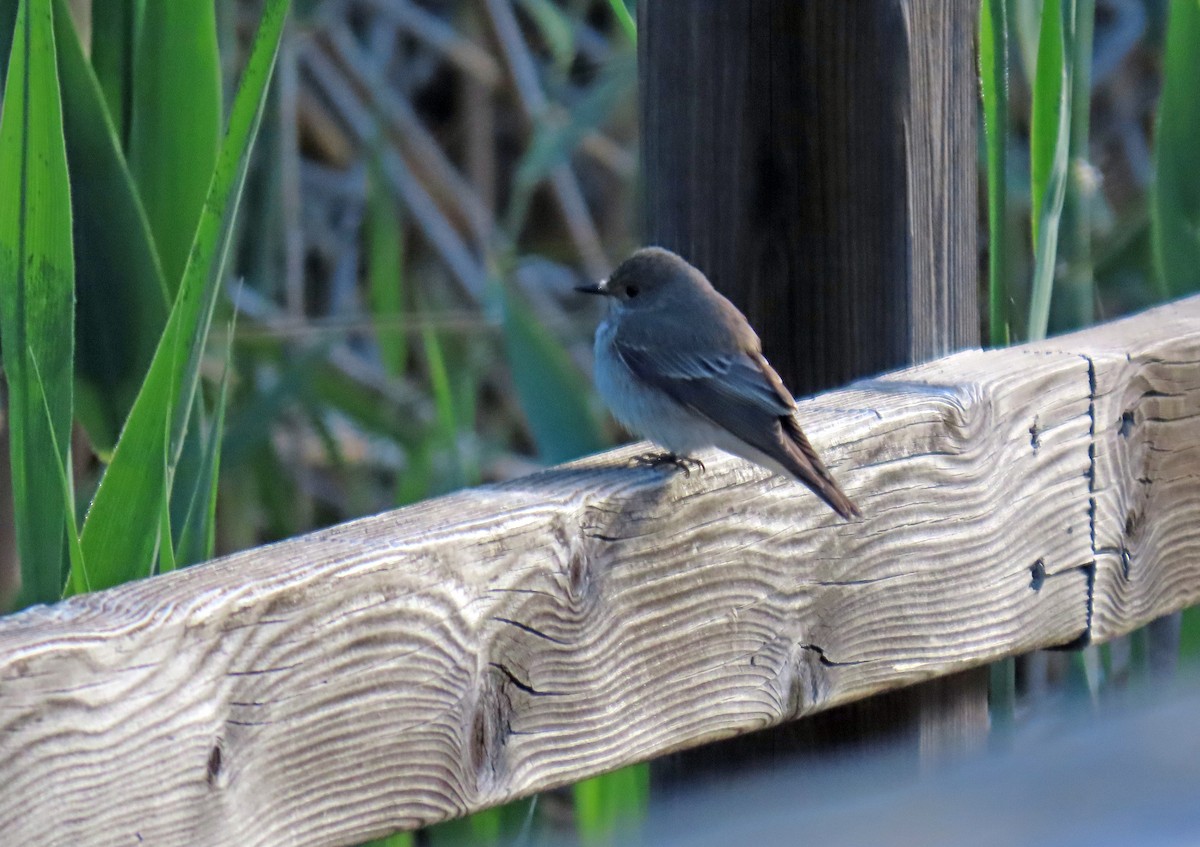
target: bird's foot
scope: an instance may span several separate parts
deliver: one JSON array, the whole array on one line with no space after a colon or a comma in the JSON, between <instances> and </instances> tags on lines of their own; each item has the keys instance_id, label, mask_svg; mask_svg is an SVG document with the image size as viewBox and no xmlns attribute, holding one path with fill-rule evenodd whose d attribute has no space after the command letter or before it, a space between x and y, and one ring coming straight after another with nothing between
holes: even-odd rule
<instances>
[{"instance_id":1,"label":"bird's foot","mask_svg":"<svg viewBox=\"0 0 1200 847\"><path fill-rule=\"evenodd\" d=\"M705 464L700 460L693 457L678 455L672 452L650 452L634 458L633 463L638 466L659 469L667 467L683 471L685 476L689 476L693 470L705 471Z\"/></svg>"}]
</instances>

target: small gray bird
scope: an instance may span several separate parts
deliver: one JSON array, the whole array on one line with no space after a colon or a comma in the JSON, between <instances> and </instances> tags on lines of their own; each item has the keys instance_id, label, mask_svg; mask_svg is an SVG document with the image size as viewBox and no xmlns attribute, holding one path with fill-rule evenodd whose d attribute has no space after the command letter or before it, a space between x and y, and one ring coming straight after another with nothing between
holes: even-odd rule
<instances>
[{"instance_id":1,"label":"small gray bird","mask_svg":"<svg viewBox=\"0 0 1200 847\"><path fill-rule=\"evenodd\" d=\"M650 246L634 252L605 281L575 290L611 297L615 305L597 330L595 342L595 375L598 391L625 429L665 447L670 452L649 457L652 464L672 464L685 469L700 462L688 456L698 449L714 446L803 483L845 519L861 512L843 492L805 437L796 418L796 402L762 354L760 340L740 311L714 288L700 271L670 250Z\"/></svg>"}]
</instances>

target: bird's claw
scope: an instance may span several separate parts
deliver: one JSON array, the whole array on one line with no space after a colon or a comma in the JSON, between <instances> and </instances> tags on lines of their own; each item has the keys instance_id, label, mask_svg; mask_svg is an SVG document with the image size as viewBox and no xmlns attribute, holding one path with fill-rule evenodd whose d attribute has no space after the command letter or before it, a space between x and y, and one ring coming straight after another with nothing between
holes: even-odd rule
<instances>
[{"instance_id":1,"label":"bird's claw","mask_svg":"<svg viewBox=\"0 0 1200 847\"><path fill-rule=\"evenodd\" d=\"M671 452L650 452L634 458L633 463L638 466L659 469L667 467L683 471L686 476L690 476L693 469L701 471L706 470L704 463L697 458L686 456L681 456Z\"/></svg>"}]
</instances>

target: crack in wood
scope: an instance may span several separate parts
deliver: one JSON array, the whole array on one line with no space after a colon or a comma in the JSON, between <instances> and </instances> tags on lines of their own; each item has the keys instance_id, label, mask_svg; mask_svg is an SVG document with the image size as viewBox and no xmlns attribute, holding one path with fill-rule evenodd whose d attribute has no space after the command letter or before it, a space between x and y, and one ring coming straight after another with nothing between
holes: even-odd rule
<instances>
[{"instance_id":1,"label":"crack in wood","mask_svg":"<svg viewBox=\"0 0 1200 847\"><path fill-rule=\"evenodd\" d=\"M494 615L491 619L500 623L507 624L544 640L560 645L567 645L569 642L551 636L532 626L509 618Z\"/></svg>"},{"instance_id":2,"label":"crack in wood","mask_svg":"<svg viewBox=\"0 0 1200 847\"><path fill-rule=\"evenodd\" d=\"M816 644L808 643L801 643L797 645L800 649L813 652L817 655L820 663L826 667L849 667L867 664L867 660L852 660L840 661L832 659L827 655L823 647Z\"/></svg>"},{"instance_id":3,"label":"crack in wood","mask_svg":"<svg viewBox=\"0 0 1200 847\"><path fill-rule=\"evenodd\" d=\"M1087 579L1085 628L1079 639L1081 647L1090 643L1094 610L1097 561L1097 507L1096 484L1097 462L1096 423L1097 382L1096 364L1093 356L1086 353L1080 353L1087 365L1088 387L1088 417L1089 421L1088 440L1088 514L1091 561L1084 569Z\"/></svg>"},{"instance_id":4,"label":"crack in wood","mask_svg":"<svg viewBox=\"0 0 1200 847\"><path fill-rule=\"evenodd\" d=\"M509 668L504 663L492 661L489 665L499 671L509 682L522 691L532 696L538 697L545 696L562 696L565 692L538 690L532 685L522 680Z\"/></svg>"}]
</instances>

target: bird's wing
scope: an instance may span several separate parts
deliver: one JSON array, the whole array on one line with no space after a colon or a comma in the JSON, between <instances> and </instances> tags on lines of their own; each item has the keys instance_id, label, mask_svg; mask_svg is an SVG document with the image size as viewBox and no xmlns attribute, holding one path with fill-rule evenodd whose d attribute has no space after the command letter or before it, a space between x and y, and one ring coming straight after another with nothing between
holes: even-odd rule
<instances>
[{"instance_id":1,"label":"bird's wing","mask_svg":"<svg viewBox=\"0 0 1200 847\"><path fill-rule=\"evenodd\" d=\"M742 426L736 418L749 415L746 423L755 423L762 419L791 415L796 403L762 357L740 352L718 352L702 354L663 350L634 344L618 339L615 343L617 353L637 378L662 390L678 402L691 408L741 437Z\"/></svg>"},{"instance_id":2,"label":"bird's wing","mask_svg":"<svg viewBox=\"0 0 1200 847\"><path fill-rule=\"evenodd\" d=\"M803 433L795 417L796 404L779 377L761 354L754 352L726 352L702 354L659 350L618 340L613 343L617 353L636 378L663 391L673 399L782 465L820 496L845 518L858 513L858 509L841 490Z\"/></svg>"}]
</instances>

